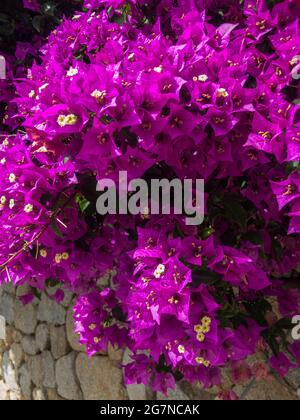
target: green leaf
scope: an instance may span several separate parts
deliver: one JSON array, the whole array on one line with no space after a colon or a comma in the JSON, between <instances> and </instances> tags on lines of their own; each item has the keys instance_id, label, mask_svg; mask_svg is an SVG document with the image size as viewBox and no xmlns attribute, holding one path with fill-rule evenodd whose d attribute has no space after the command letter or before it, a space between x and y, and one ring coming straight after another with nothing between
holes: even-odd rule
<instances>
[{"instance_id":1,"label":"green leaf","mask_svg":"<svg viewBox=\"0 0 300 420\"><path fill-rule=\"evenodd\" d=\"M76 202L79 206L80 209L82 213L84 213L86 209L90 206L91 203L81 194L77 194L76 197Z\"/></svg>"},{"instance_id":2,"label":"green leaf","mask_svg":"<svg viewBox=\"0 0 300 420\"><path fill-rule=\"evenodd\" d=\"M210 237L215 231L212 227L207 227L209 228L205 228L202 233L201 236L203 240L204 240Z\"/></svg>"},{"instance_id":3,"label":"green leaf","mask_svg":"<svg viewBox=\"0 0 300 420\"><path fill-rule=\"evenodd\" d=\"M55 221L52 221L51 226L51 227L55 234L61 238L65 237L64 236L63 234L59 229Z\"/></svg>"},{"instance_id":4,"label":"green leaf","mask_svg":"<svg viewBox=\"0 0 300 420\"><path fill-rule=\"evenodd\" d=\"M42 295L40 291L37 289L33 287L31 287L31 291L36 298L40 300Z\"/></svg>"},{"instance_id":5,"label":"green leaf","mask_svg":"<svg viewBox=\"0 0 300 420\"><path fill-rule=\"evenodd\" d=\"M267 343L271 349L275 356L278 356L280 352L280 345L277 339L273 336L268 334L269 333L265 334L263 332L262 336L263 335Z\"/></svg>"},{"instance_id":6,"label":"green leaf","mask_svg":"<svg viewBox=\"0 0 300 420\"><path fill-rule=\"evenodd\" d=\"M51 287L51 288L55 287L61 283L59 280L52 278L48 278L46 281L46 285L47 287Z\"/></svg>"}]
</instances>

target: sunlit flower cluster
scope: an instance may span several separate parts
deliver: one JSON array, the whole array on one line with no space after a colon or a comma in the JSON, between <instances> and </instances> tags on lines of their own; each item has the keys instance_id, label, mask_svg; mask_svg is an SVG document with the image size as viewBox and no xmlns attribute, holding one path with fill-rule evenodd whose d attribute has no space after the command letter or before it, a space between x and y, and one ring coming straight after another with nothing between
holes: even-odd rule
<instances>
[{"instance_id":1,"label":"sunlit flower cluster","mask_svg":"<svg viewBox=\"0 0 300 420\"><path fill-rule=\"evenodd\" d=\"M0 240L1 279L42 289L53 278L64 288L70 288L79 295L74 311L76 329L90 356L108 347L108 343L132 350L132 362L125 368L127 382L151 383L154 390L165 392L181 377L208 387L221 384L221 367L230 366L236 373L249 356L259 351L270 352L270 366L284 374L299 364L300 345L289 343L290 332L281 318L288 318L299 312L299 292L288 286L287 276L297 279L296 270L300 260L300 98L296 56L300 54L299 7L292 1L281 2L269 10L263 0L203 0L117 1L85 0L85 11L65 20L53 31L44 47L42 65L34 64L24 79L15 81L17 93L9 119L21 119L22 133L5 136L0 147L0 218L3 228ZM129 180L140 176L147 180L154 178L204 179L206 186L205 219L200 227L186 226L184 216L175 215L101 216L96 213L96 182L105 177L117 181L122 170L127 170ZM254 376L259 369L248 367ZM274 301L280 309L275 314Z\"/></svg>"}]
</instances>

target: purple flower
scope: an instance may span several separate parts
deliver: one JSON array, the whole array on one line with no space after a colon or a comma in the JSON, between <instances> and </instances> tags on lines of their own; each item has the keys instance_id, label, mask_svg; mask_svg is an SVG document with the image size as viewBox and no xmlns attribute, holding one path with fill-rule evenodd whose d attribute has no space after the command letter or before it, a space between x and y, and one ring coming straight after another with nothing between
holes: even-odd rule
<instances>
[{"instance_id":1,"label":"purple flower","mask_svg":"<svg viewBox=\"0 0 300 420\"><path fill-rule=\"evenodd\" d=\"M281 352L278 356L272 356L270 359L270 363L273 369L275 369L280 375L285 376L293 366L293 365L290 361L286 356L285 354Z\"/></svg>"}]
</instances>

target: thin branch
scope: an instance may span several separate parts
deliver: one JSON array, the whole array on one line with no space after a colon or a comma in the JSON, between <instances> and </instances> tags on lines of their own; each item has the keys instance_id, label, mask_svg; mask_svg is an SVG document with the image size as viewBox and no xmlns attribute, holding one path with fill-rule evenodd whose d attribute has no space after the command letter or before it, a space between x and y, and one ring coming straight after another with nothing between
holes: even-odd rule
<instances>
[{"instance_id":1,"label":"thin branch","mask_svg":"<svg viewBox=\"0 0 300 420\"><path fill-rule=\"evenodd\" d=\"M5 262L0 265L0 273L4 272L2 271L7 271L7 267L11 262L25 251L27 251L30 246L32 245L44 234L51 224L57 217L67 206L70 202L76 195L76 191L64 204L63 206L52 213L50 220L45 226L43 226L41 230L33 237L31 241L26 243L23 247L9 257Z\"/></svg>"}]
</instances>

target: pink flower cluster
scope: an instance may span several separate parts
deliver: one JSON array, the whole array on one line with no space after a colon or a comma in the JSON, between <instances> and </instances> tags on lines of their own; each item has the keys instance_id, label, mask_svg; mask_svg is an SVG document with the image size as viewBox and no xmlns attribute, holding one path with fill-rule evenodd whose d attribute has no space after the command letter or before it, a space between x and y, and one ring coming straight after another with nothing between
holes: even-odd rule
<instances>
[{"instance_id":1,"label":"pink flower cluster","mask_svg":"<svg viewBox=\"0 0 300 420\"><path fill-rule=\"evenodd\" d=\"M12 117L22 121L23 133L4 137L0 149L0 218L3 228L0 240L1 279L42 289L51 279L79 294L74 315L76 329L90 356L107 348L108 344L131 349L133 362L126 367L127 382L152 383L153 389L165 392L180 378L201 382L207 387L221 384L221 367L230 366L236 374L242 370L256 376L257 366L244 367L246 358L260 350L270 355L270 365L283 374L300 364L300 343L290 343L290 318L299 312L299 293L286 278L296 281L300 255L300 114L298 73L299 31L297 2L286 1L269 10L263 0L230 1L206 0L105 1L86 0L86 11L64 21L50 36L44 48L42 65L33 64L26 79L15 81L18 95L11 103L19 109ZM184 216L141 214L137 216L100 216L96 211L96 182L104 177L116 180L122 170L127 170L129 179L141 177L147 180L154 178L206 179L205 222L199 227L185 227Z\"/></svg>"}]
</instances>

